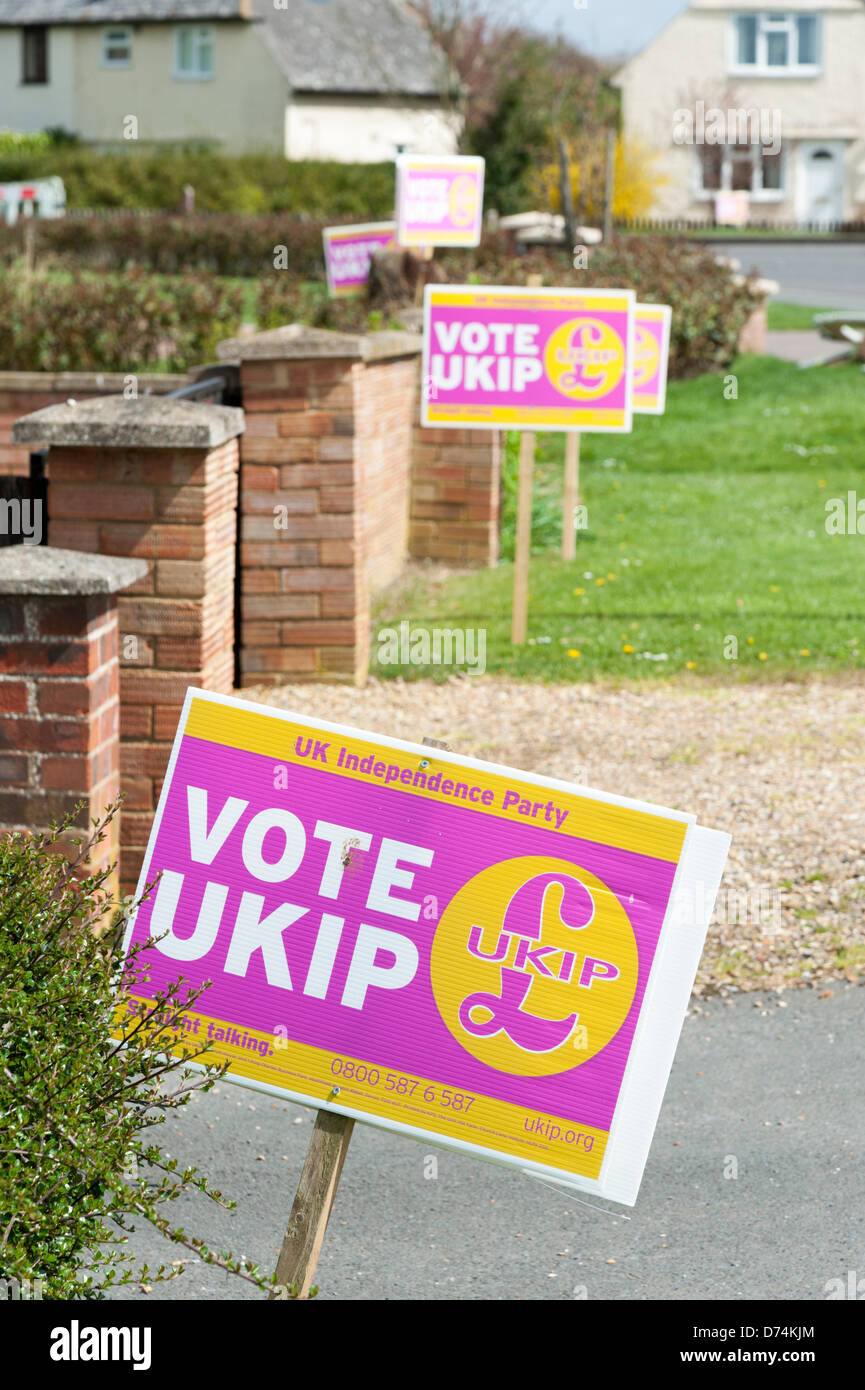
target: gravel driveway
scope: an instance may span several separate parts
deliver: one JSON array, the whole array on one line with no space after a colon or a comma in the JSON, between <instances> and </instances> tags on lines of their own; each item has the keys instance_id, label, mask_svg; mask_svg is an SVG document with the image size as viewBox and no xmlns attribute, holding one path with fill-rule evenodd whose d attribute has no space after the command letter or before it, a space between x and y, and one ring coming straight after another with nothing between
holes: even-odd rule
<instances>
[{"instance_id":1,"label":"gravel driveway","mask_svg":"<svg viewBox=\"0 0 865 1390\"><path fill-rule=\"evenodd\" d=\"M371 681L365 688L302 685L242 692L244 697L365 730L418 741L427 735L445 741L456 752L696 813L702 824L731 832L734 844L695 988L698 994L741 989L774 989L837 978L859 981L865 974L865 682L861 678L730 687L693 683L621 687L527 684L507 678L462 676L439 684Z\"/></svg>"}]
</instances>

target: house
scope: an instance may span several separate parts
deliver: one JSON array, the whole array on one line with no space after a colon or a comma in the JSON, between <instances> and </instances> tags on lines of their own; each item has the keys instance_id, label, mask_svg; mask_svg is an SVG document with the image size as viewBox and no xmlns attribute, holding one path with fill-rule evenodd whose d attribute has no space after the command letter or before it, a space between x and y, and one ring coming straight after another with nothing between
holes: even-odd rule
<instances>
[{"instance_id":1,"label":"house","mask_svg":"<svg viewBox=\"0 0 865 1390\"><path fill-rule=\"evenodd\" d=\"M445 59L410 5L399 0L89 0L0 0L0 128L31 132L58 126L104 148L134 139L149 144L204 142L232 153L277 150L290 159L313 158L355 162L389 160L402 150L437 154L455 152L461 128L452 76Z\"/></svg>"},{"instance_id":2,"label":"house","mask_svg":"<svg viewBox=\"0 0 865 1390\"><path fill-rule=\"evenodd\" d=\"M656 154L660 175L652 216L663 218L713 219L719 193L727 209L739 203L750 222L825 224L865 217L865 0L692 0L691 4L613 77L621 92L625 134Z\"/></svg>"}]
</instances>

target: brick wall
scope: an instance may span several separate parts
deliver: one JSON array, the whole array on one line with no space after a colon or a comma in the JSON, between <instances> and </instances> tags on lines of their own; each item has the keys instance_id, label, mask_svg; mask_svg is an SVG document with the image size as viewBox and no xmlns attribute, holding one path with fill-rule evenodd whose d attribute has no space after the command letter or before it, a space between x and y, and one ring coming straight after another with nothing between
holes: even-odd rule
<instances>
[{"instance_id":1,"label":"brick wall","mask_svg":"<svg viewBox=\"0 0 865 1390\"><path fill-rule=\"evenodd\" d=\"M499 432L467 429L422 428L418 424L415 428L411 468L411 513L409 546L412 557L432 559L459 566L489 566L497 563L499 550L502 437Z\"/></svg>"},{"instance_id":2,"label":"brick wall","mask_svg":"<svg viewBox=\"0 0 865 1390\"><path fill-rule=\"evenodd\" d=\"M356 375L355 440L361 508L361 533L366 575L370 594L374 595L396 578L404 566L408 552L411 470L409 465L412 449L413 425L418 409L416 358L402 358L396 360L371 363Z\"/></svg>"},{"instance_id":3,"label":"brick wall","mask_svg":"<svg viewBox=\"0 0 865 1390\"><path fill-rule=\"evenodd\" d=\"M119 597L120 717L120 763L126 800L122 820L122 887L131 892L138 875L185 694L190 685L229 694L234 686L234 591L238 454L236 433L243 427L241 411L186 402L108 398L73 407L57 406L20 421L16 435L44 434L51 444L51 502L48 545L97 554L147 559L149 571ZM215 439L211 448L195 442L206 435ZM107 440L100 445L77 442L87 437Z\"/></svg>"},{"instance_id":4,"label":"brick wall","mask_svg":"<svg viewBox=\"0 0 865 1390\"><path fill-rule=\"evenodd\" d=\"M0 371L0 476L11 475L27 476L29 469L29 454L41 446L38 442L26 445L13 444L12 433L15 421L24 416L51 405L65 402L71 398L82 400L122 392L128 377L118 373L48 373ZM139 393L164 394L188 383L190 377L173 374L149 374L136 377Z\"/></svg>"},{"instance_id":5,"label":"brick wall","mask_svg":"<svg viewBox=\"0 0 865 1390\"><path fill-rule=\"evenodd\" d=\"M7 829L44 828L68 815L80 800L85 803L74 824L82 829L116 799L119 789L119 686L117 605L105 567L84 576L88 585L100 585L105 592L85 594L55 593L34 594L10 593L5 577L14 566L40 572L56 560L56 553L42 548L16 547L0 554L0 828ZM91 863L98 868L117 858L117 821L109 836L95 852ZM112 576L117 583L133 581L145 567L127 563Z\"/></svg>"},{"instance_id":6,"label":"brick wall","mask_svg":"<svg viewBox=\"0 0 865 1390\"><path fill-rule=\"evenodd\" d=\"M275 684L292 680L364 680L369 660L369 595L397 574L405 556L408 509L408 461L415 362L420 345L413 335L384 333L358 337L293 326L222 344L219 356L240 361L242 395L247 424L241 447L241 669L243 684Z\"/></svg>"}]
</instances>

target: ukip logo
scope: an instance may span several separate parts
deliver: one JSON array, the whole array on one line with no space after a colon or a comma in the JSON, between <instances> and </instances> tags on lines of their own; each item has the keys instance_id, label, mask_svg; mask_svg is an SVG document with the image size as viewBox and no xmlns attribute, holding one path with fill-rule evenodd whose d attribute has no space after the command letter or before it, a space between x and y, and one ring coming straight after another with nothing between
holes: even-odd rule
<instances>
[{"instance_id":1,"label":"ukip logo","mask_svg":"<svg viewBox=\"0 0 865 1390\"><path fill-rule=\"evenodd\" d=\"M550 336L545 349L545 369L550 382L558 392L574 400L589 401L608 396L619 384L624 374L625 352L621 337L609 321L591 317L583 317L562 323Z\"/></svg>"},{"instance_id":2,"label":"ukip logo","mask_svg":"<svg viewBox=\"0 0 865 1390\"><path fill-rule=\"evenodd\" d=\"M632 1002L637 980L637 947L629 921L616 896L590 874L565 861L534 857L506 861L482 872L464 886L444 911L433 943L431 965L433 991L444 1023L463 1048L495 1069L519 1075L549 1075L576 1067L603 1048L624 1021Z\"/></svg>"}]
</instances>

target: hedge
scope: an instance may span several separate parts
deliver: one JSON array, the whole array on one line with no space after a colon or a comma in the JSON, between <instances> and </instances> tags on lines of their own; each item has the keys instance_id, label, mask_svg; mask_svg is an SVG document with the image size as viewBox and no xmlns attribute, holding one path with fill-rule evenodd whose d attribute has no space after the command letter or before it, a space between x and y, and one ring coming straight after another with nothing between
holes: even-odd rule
<instances>
[{"instance_id":1,"label":"hedge","mask_svg":"<svg viewBox=\"0 0 865 1390\"><path fill-rule=\"evenodd\" d=\"M81 273L27 276L17 269L0 275L0 370L95 371L183 370L214 355L216 344L238 332L243 316L243 290L202 274L166 279L135 271L122 275L96 275Z\"/></svg>"},{"instance_id":2,"label":"hedge","mask_svg":"<svg viewBox=\"0 0 865 1390\"><path fill-rule=\"evenodd\" d=\"M669 372L673 380L726 369L735 357L742 326L763 300L750 283L739 284L729 268L718 264L713 250L662 237L617 238L611 245L592 248L587 270L576 270L565 252L545 248L520 257L506 235L487 236L479 249L441 253L438 259L449 283L525 285L529 275L540 275L545 286L632 288L643 301L670 304L673 310ZM370 325L369 306L363 299L328 301L324 285L300 285L285 272L274 271L260 281L257 317L261 328L296 321L327 328L361 330Z\"/></svg>"},{"instance_id":3,"label":"hedge","mask_svg":"<svg viewBox=\"0 0 865 1390\"><path fill-rule=\"evenodd\" d=\"M66 185L67 207L165 211L182 208L184 185L194 186L197 212L303 213L324 219L345 217L360 221L385 218L393 212L395 175L393 162L357 165L320 161L289 161L277 153L226 155L214 151L165 148L142 149L132 142L122 152L106 153L71 142L37 149L0 144L0 183L58 175Z\"/></svg>"},{"instance_id":4,"label":"hedge","mask_svg":"<svg viewBox=\"0 0 865 1390\"><path fill-rule=\"evenodd\" d=\"M224 276L250 277L273 269L278 248L286 248L280 255L292 275L308 278L323 276L322 221L285 214L213 214L179 215L129 213L39 220L26 224L22 219L11 229L0 223L0 264L13 265L24 253L26 232L31 236L35 265L114 271L136 266L152 272L172 274L201 270Z\"/></svg>"}]
</instances>

